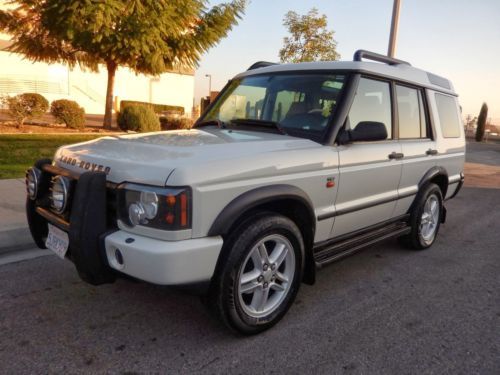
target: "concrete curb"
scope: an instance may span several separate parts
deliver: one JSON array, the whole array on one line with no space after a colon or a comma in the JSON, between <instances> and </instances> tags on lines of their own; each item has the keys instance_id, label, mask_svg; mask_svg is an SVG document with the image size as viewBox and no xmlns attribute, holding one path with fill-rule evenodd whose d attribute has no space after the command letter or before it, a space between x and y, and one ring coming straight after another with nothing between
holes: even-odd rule
<instances>
[{"instance_id":1,"label":"concrete curb","mask_svg":"<svg viewBox=\"0 0 500 375\"><path fill-rule=\"evenodd\" d=\"M36 244L34 243L30 233L29 228L25 227L21 227L23 228L18 228L4 231L0 231L0 254L2 254L15 251L19 251L36 248Z\"/></svg>"}]
</instances>

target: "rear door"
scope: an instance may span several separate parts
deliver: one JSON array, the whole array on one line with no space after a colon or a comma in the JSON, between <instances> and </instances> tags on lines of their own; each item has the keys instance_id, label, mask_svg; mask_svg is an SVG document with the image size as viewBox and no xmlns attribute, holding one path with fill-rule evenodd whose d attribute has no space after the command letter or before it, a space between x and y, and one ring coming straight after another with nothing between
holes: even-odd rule
<instances>
[{"instance_id":1,"label":"rear door","mask_svg":"<svg viewBox=\"0 0 500 375\"><path fill-rule=\"evenodd\" d=\"M398 195L397 189L400 181L402 165L400 158L401 146L394 136L391 85L389 81L380 80L367 77L361 77L356 94L347 119L346 128L353 129L360 123L366 121L384 123L388 135L386 140L371 142L355 142L338 147L339 153L339 172L338 191L335 204L336 214L331 237L335 237L354 231L391 219L393 215Z\"/></svg>"},{"instance_id":2,"label":"rear door","mask_svg":"<svg viewBox=\"0 0 500 375\"><path fill-rule=\"evenodd\" d=\"M396 216L405 214L413 201L418 190L418 185L424 176L432 167L436 165L436 158L437 152L435 139L432 135L425 94L424 90L419 88L396 83L394 86L394 93L396 108L396 128L403 155L401 180L399 186L399 199L396 206L394 214Z\"/></svg>"}]
</instances>

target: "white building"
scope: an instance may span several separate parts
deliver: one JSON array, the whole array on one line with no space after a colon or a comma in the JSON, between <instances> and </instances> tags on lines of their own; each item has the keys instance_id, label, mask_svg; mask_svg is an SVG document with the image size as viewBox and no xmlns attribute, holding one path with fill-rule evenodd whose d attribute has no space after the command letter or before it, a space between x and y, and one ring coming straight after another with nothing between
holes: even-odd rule
<instances>
[{"instance_id":1,"label":"white building","mask_svg":"<svg viewBox=\"0 0 500 375\"><path fill-rule=\"evenodd\" d=\"M104 114L107 79L107 73L105 67L101 68L99 73L84 71L78 67L71 69L64 65L58 64L34 63L24 59L22 55L5 51L10 44L9 36L0 32L0 95L14 95L29 92L42 94L49 102L58 99L69 99L74 100L85 109L86 114ZM119 109L119 101L124 100L130 100L179 106L184 107L185 115L190 116L193 104L194 94L194 71L172 71L156 77L142 75L138 75L126 68L119 68L116 73L114 94L115 98L115 109ZM5 7L0 0L0 8Z\"/></svg>"}]
</instances>

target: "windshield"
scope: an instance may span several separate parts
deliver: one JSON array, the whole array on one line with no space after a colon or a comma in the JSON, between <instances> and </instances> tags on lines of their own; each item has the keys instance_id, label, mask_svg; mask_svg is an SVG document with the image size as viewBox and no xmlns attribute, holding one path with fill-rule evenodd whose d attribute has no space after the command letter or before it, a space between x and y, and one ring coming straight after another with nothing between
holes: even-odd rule
<instances>
[{"instance_id":1,"label":"windshield","mask_svg":"<svg viewBox=\"0 0 500 375\"><path fill-rule=\"evenodd\" d=\"M199 122L212 122L220 125L248 130L263 131L276 130L291 135L321 141L336 107L337 102L347 76L321 73L315 74L307 74L291 73L289 74L276 74L249 76L233 80L226 88L211 108Z\"/></svg>"}]
</instances>

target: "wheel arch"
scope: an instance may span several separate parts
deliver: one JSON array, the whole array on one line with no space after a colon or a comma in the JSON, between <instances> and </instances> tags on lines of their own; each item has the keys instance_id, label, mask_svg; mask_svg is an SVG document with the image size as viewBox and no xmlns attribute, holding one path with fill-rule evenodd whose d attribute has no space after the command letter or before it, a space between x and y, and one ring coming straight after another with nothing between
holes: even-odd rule
<instances>
[{"instance_id":1,"label":"wheel arch","mask_svg":"<svg viewBox=\"0 0 500 375\"><path fill-rule=\"evenodd\" d=\"M426 172L426 173L420 181L418 185L420 192L421 188L429 183L434 183L439 186L444 200L446 196L448 188L448 173L443 167L439 166L434 166Z\"/></svg>"},{"instance_id":2,"label":"wheel arch","mask_svg":"<svg viewBox=\"0 0 500 375\"><path fill-rule=\"evenodd\" d=\"M315 266L312 251L313 246L316 222L314 212L313 205L308 195L301 189L295 186L282 184L256 188L246 192L233 199L218 215L212 224L208 232L208 236L220 236L227 238L231 231L249 216L259 212L273 212L284 215L294 221L301 232L304 240L305 253L304 276L303 281L309 284L313 284L315 280Z\"/></svg>"},{"instance_id":3,"label":"wheel arch","mask_svg":"<svg viewBox=\"0 0 500 375\"><path fill-rule=\"evenodd\" d=\"M449 184L448 175L447 171L441 166L434 166L426 172L426 173L420 181L418 185L418 191L408 211L410 214L413 212L419 196L423 190L424 187L431 183L436 184L440 189L442 196L443 202L445 200ZM443 211L441 219L442 224L446 221L447 212L443 203L442 209Z\"/></svg>"}]
</instances>

